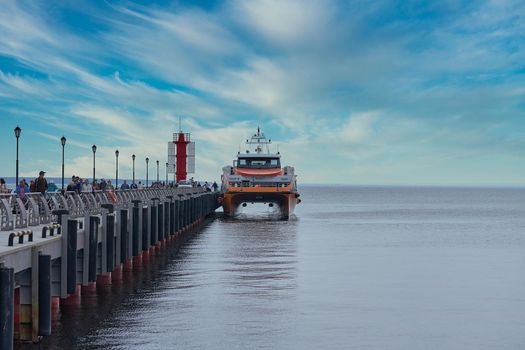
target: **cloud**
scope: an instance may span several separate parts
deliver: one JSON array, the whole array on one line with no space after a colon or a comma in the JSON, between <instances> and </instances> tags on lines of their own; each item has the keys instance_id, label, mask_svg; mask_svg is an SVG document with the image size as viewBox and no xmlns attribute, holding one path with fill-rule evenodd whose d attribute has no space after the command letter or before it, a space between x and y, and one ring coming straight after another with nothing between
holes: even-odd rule
<instances>
[{"instance_id":1,"label":"cloud","mask_svg":"<svg viewBox=\"0 0 525 350\"><path fill-rule=\"evenodd\" d=\"M8 73L6 74L0 70L0 87L4 87L7 95L13 92L13 90L18 90L16 94L12 94L11 96L14 97L21 93L25 95L36 95L41 98L44 98L50 95L48 91L49 85L50 87L50 82L43 82L37 79L25 77L25 78L17 74Z\"/></svg>"},{"instance_id":2,"label":"cloud","mask_svg":"<svg viewBox=\"0 0 525 350\"><path fill-rule=\"evenodd\" d=\"M335 2L323 1L310 1L306 5L304 1L294 0L290 1L262 0L248 1L246 0L234 1L232 6L237 15L239 22L246 28L265 40L268 45L281 47L285 49L294 48L298 46L305 46L312 45L313 41L322 38L324 30L330 25L335 14Z\"/></svg>"},{"instance_id":3,"label":"cloud","mask_svg":"<svg viewBox=\"0 0 525 350\"><path fill-rule=\"evenodd\" d=\"M339 133L337 135L342 141L346 143L353 144L361 143L371 137L372 131L373 123L377 118L378 112L374 111L367 112L361 113L348 119L341 128Z\"/></svg>"},{"instance_id":4,"label":"cloud","mask_svg":"<svg viewBox=\"0 0 525 350\"><path fill-rule=\"evenodd\" d=\"M205 7L176 3L168 5L142 6L131 2L72 5L61 3L52 8L31 2L0 2L0 107L2 130L12 130L11 124L23 124L24 133L24 171L33 172L47 161L54 170L59 158L56 154L57 137L67 135L70 166L83 175L91 172L90 144L97 143L97 173L109 178L114 172L114 149L121 150L123 174L130 174L130 155L136 153L144 173L144 158L165 160L167 144L182 115L184 128L197 142L197 177L215 176L235 155L239 144L259 125L279 144L285 160L296 167L303 181L364 183L368 181L406 183L442 178L453 183L455 169L465 170L457 179L466 180L470 168L496 167L515 170L509 163L523 164L525 134L523 88L525 49L523 3L518 1L469 3L416 3L317 1L232 0ZM12 135L0 136L0 149L12 149ZM6 152L6 173L12 173L13 151ZM498 174L486 170L487 176L477 181L496 182ZM414 171L414 164L425 164L420 172Z\"/></svg>"}]
</instances>

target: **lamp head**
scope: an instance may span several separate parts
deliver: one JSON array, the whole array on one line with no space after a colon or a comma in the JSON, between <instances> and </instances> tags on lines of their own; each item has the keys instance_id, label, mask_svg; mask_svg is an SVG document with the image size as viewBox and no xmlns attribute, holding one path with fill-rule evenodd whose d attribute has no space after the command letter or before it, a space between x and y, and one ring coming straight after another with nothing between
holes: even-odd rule
<instances>
[{"instance_id":1,"label":"lamp head","mask_svg":"<svg viewBox=\"0 0 525 350\"><path fill-rule=\"evenodd\" d=\"M66 142L66 139L63 135L60 140L61 140L61 145L64 146L65 146Z\"/></svg>"},{"instance_id":2,"label":"lamp head","mask_svg":"<svg viewBox=\"0 0 525 350\"><path fill-rule=\"evenodd\" d=\"M149 161L149 158L146 158L146 162L148 165Z\"/></svg>"},{"instance_id":3,"label":"lamp head","mask_svg":"<svg viewBox=\"0 0 525 350\"><path fill-rule=\"evenodd\" d=\"M116 157L120 156L119 155L119 151L118 148L115 152Z\"/></svg>"},{"instance_id":4,"label":"lamp head","mask_svg":"<svg viewBox=\"0 0 525 350\"><path fill-rule=\"evenodd\" d=\"M132 156L132 160L134 161L136 157L134 153Z\"/></svg>"},{"instance_id":5,"label":"lamp head","mask_svg":"<svg viewBox=\"0 0 525 350\"><path fill-rule=\"evenodd\" d=\"M93 153L96 153L97 147L96 145L93 145L92 148Z\"/></svg>"},{"instance_id":6,"label":"lamp head","mask_svg":"<svg viewBox=\"0 0 525 350\"><path fill-rule=\"evenodd\" d=\"M17 124L17 126L14 130L15 136L17 138L19 138L22 130Z\"/></svg>"}]
</instances>

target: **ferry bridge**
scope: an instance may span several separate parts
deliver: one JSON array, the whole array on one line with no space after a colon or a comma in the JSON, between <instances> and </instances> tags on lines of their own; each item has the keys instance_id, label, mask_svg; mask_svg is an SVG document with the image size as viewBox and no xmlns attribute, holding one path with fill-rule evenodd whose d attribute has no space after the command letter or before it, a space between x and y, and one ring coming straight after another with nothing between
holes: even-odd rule
<instances>
[{"instance_id":1,"label":"ferry bridge","mask_svg":"<svg viewBox=\"0 0 525 350\"><path fill-rule=\"evenodd\" d=\"M57 314L60 303L79 303L82 292L95 291L97 286L106 286L122 278L122 270L130 270L148 262L149 257L154 251L163 249L183 233L196 227L219 206L217 192L206 192L204 188L150 188L139 190L118 190L111 193L99 191L80 193L71 192L42 194L38 193L27 194L25 203L15 195L0 195L0 349L13 349L14 339L36 343L44 336L50 335L52 317Z\"/></svg>"}]
</instances>

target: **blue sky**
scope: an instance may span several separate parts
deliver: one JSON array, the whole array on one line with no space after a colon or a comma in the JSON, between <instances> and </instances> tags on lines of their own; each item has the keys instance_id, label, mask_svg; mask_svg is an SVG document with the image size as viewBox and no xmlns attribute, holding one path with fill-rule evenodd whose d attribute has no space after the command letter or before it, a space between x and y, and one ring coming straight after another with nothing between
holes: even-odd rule
<instances>
[{"instance_id":1,"label":"blue sky","mask_svg":"<svg viewBox=\"0 0 525 350\"><path fill-rule=\"evenodd\" d=\"M31 177L44 168L51 176L60 174L60 136L67 136L66 175L91 176L91 144L97 143L97 178L114 176L114 149L120 149L120 174L131 177L131 154L137 154L137 177L145 176L145 157L166 162L167 144L181 116L184 127L197 143L197 179L218 179L223 165L230 163L240 144L259 125L279 146L285 164L295 165L301 182L315 183L451 185L525 185L525 3L521 1L436 1L311 1L236 0L199 2L159 1L147 5L124 1L60 1L52 2L0 1L0 175L14 176L15 142L12 129L18 124L23 128L20 153L22 175Z\"/></svg>"}]
</instances>

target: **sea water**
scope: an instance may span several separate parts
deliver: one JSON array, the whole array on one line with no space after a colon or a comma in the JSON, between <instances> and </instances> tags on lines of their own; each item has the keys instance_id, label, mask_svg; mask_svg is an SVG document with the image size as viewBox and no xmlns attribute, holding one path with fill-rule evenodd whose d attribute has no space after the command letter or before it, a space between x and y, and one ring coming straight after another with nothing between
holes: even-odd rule
<instances>
[{"instance_id":1,"label":"sea water","mask_svg":"<svg viewBox=\"0 0 525 350\"><path fill-rule=\"evenodd\" d=\"M305 186L300 188L302 203L297 206L295 216L287 221L278 220L270 207L249 207L235 220L223 218L220 212L199 231L164 252L122 283L113 285L110 290L84 296L80 306L63 306L60 320L53 324L53 335L44 339L43 346L51 348L110 349L489 349L525 349L525 189L495 188Z\"/></svg>"}]
</instances>

